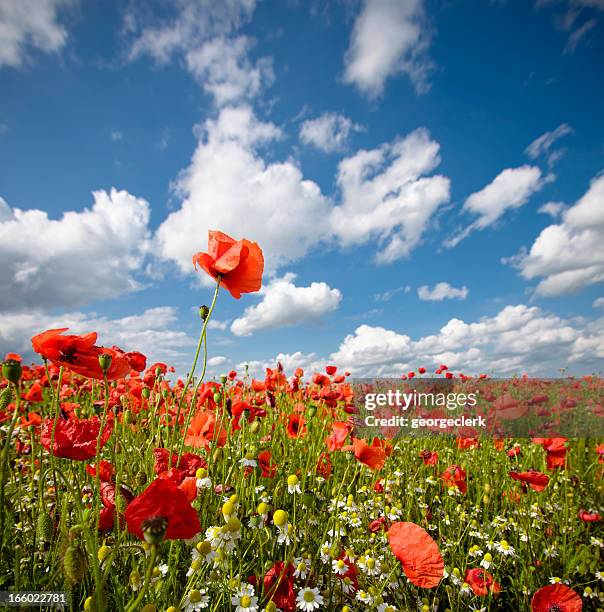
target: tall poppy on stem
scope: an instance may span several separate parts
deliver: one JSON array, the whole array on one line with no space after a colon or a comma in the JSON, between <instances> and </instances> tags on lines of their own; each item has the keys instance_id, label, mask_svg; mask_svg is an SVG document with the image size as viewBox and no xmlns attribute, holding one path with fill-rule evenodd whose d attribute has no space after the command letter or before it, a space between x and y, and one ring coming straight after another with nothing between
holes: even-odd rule
<instances>
[{"instance_id":1,"label":"tall poppy on stem","mask_svg":"<svg viewBox=\"0 0 604 612\"><path fill-rule=\"evenodd\" d=\"M264 264L263 252L257 243L244 239L237 241L223 232L210 230L208 234L208 253L200 252L193 256L193 263L195 267L199 266L231 293L234 298L239 299L242 293L258 292L261 287Z\"/></svg>"}]
</instances>

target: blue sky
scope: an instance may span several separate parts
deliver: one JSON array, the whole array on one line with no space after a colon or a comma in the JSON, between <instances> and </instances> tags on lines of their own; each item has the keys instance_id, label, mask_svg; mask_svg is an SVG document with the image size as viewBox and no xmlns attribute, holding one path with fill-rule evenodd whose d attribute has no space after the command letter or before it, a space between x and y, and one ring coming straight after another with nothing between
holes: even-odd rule
<instances>
[{"instance_id":1,"label":"blue sky","mask_svg":"<svg viewBox=\"0 0 604 612\"><path fill-rule=\"evenodd\" d=\"M604 350L604 124L601 61L604 51L604 3L600 0L479 1L379 0L319 2L211 1L123 2L60 0L5 0L0 7L0 250L0 351L27 351L30 336L48 327L67 326L77 331L99 330L100 343L146 352L151 359L170 361L186 372L199 324L195 307L210 300L212 287L190 265L191 254L206 249L208 228L259 241L268 261L263 292L236 300L222 292L209 342L214 375L248 361L256 372L280 359L286 367L318 368L330 361L357 374L390 374L444 362L462 372L555 374L563 367L576 374L602 371Z\"/></svg>"}]
</instances>

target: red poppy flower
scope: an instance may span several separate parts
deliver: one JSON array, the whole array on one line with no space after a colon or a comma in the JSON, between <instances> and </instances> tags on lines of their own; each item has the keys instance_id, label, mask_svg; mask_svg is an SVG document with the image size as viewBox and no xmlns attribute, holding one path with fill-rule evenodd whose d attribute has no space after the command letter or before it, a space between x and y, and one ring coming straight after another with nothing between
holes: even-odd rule
<instances>
[{"instance_id":1,"label":"red poppy flower","mask_svg":"<svg viewBox=\"0 0 604 612\"><path fill-rule=\"evenodd\" d=\"M428 450L425 450L420 453L420 457L421 457L425 465L437 465L439 456L437 452L432 452Z\"/></svg>"},{"instance_id":2,"label":"red poppy flower","mask_svg":"<svg viewBox=\"0 0 604 612\"><path fill-rule=\"evenodd\" d=\"M520 472L510 471L509 476L518 481L522 482L526 487L527 483L534 491L540 492L545 489L549 481L549 477L545 474L532 469L525 472Z\"/></svg>"},{"instance_id":3,"label":"red poppy flower","mask_svg":"<svg viewBox=\"0 0 604 612\"><path fill-rule=\"evenodd\" d=\"M354 451L357 460L373 470L380 470L384 465L386 457L386 453L383 448L376 446L370 446L362 439L353 438L353 443L352 447Z\"/></svg>"},{"instance_id":4,"label":"red poppy flower","mask_svg":"<svg viewBox=\"0 0 604 612\"><path fill-rule=\"evenodd\" d=\"M99 468L99 477L102 482L107 482L111 481L115 471L110 461L102 459L98 464ZM86 472L95 477L97 472L96 471L96 464L91 464L86 466Z\"/></svg>"},{"instance_id":5,"label":"red poppy flower","mask_svg":"<svg viewBox=\"0 0 604 612\"><path fill-rule=\"evenodd\" d=\"M203 458L196 454L187 452L182 454L179 460L176 453L172 453L172 466L181 470L184 476L191 477L195 476L197 469L207 466L206 462ZM170 454L168 450L164 448L154 448L153 453L155 459L154 468L155 474L160 474L168 470Z\"/></svg>"},{"instance_id":6,"label":"red poppy flower","mask_svg":"<svg viewBox=\"0 0 604 612\"><path fill-rule=\"evenodd\" d=\"M496 582L491 574L487 571L481 568L468 569L465 576L465 582L468 584L475 595L483 597L487 596L489 592L495 594L500 593L502 589L500 584Z\"/></svg>"},{"instance_id":7,"label":"red poppy flower","mask_svg":"<svg viewBox=\"0 0 604 612\"><path fill-rule=\"evenodd\" d=\"M89 460L96 456L97 448L97 439L100 429L100 420L96 417L88 419L58 419L55 430L54 441L52 452L54 456L83 461ZM54 420L47 420L42 424L41 437L41 444L50 452ZM106 425L99 441L102 448L112 433L112 423L110 420Z\"/></svg>"},{"instance_id":8,"label":"red poppy flower","mask_svg":"<svg viewBox=\"0 0 604 612\"><path fill-rule=\"evenodd\" d=\"M29 389L27 393L23 395L23 399L29 402L34 403L42 402L44 398L42 394L42 387L39 382L35 382Z\"/></svg>"},{"instance_id":9,"label":"red poppy flower","mask_svg":"<svg viewBox=\"0 0 604 612\"><path fill-rule=\"evenodd\" d=\"M171 481L166 479L158 479L151 483L143 493L135 498L126 508L125 517L129 531L140 539L144 539L142 524L147 520L163 518L167 523L164 539L189 539L196 535L201 529L197 513L188 500L187 494Z\"/></svg>"},{"instance_id":10,"label":"red poppy flower","mask_svg":"<svg viewBox=\"0 0 604 612\"><path fill-rule=\"evenodd\" d=\"M272 478L276 475L277 466L272 464L271 461L272 456L270 451L265 450L258 453L258 462L262 473L262 477L268 478Z\"/></svg>"},{"instance_id":11,"label":"red poppy flower","mask_svg":"<svg viewBox=\"0 0 604 612\"><path fill-rule=\"evenodd\" d=\"M266 573L263 580L264 588L264 593L269 601L273 601L277 608L287 612L295 612L296 606L296 595L294 589L294 567L291 563L286 566L282 561L277 561Z\"/></svg>"},{"instance_id":12,"label":"red poppy flower","mask_svg":"<svg viewBox=\"0 0 604 612\"><path fill-rule=\"evenodd\" d=\"M448 466L442 476L443 480L448 487L457 487L462 494L466 494L467 490L466 471L458 465Z\"/></svg>"},{"instance_id":13,"label":"red poppy flower","mask_svg":"<svg viewBox=\"0 0 604 612\"><path fill-rule=\"evenodd\" d=\"M345 441L353 426L347 422L337 421L332 424L332 432L328 438L326 438L325 442L327 449L331 452L342 449Z\"/></svg>"},{"instance_id":14,"label":"red poppy flower","mask_svg":"<svg viewBox=\"0 0 604 612\"><path fill-rule=\"evenodd\" d=\"M191 420L185 439L185 445L197 448L209 448L211 443L215 436L218 428L218 437L216 441L217 446L221 447L225 445L227 438L227 431L217 423L215 413L207 411L199 411Z\"/></svg>"},{"instance_id":15,"label":"red poppy flower","mask_svg":"<svg viewBox=\"0 0 604 612\"><path fill-rule=\"evenodd\" d=\"M319 457L317 461L316 472L324 478L328 479L331 475L333 470L331 460L329 454L324 452Z\"/></svg>"},{"instance_id":16,"label":"red poppy flower","mask_svg":"<svg viewBox=\"0 0 604 612\"><path fill-rule=\"evenodd\" d=\"M557 583L558 584L548 585L543 587L534 593L531 603L531 612L581 612L582 608L582 600L576 592L563 584Z\"/></svg>"},{"instance_id":17,"label":"red poppy flower","mask_svg":"<svg viewBox=\"0 0 604 612\"><path fill-rule=\"evenodd\" d=\"M585 522L600 522L602 519L601 515L597 512L590 513L582 509L578 513L578 517Z\"/></svg>"},{"instance_id":18,"label":"red poppy flower","mask_svg":"<svg viewBox=\"0 0 604 612\"><path fill-rule=\"evenodd\" d=\"M132 369L124 351L94 345L97 339L96 332L83 335L62 335L69 328L61 328L46 331L33 337L32 344L34 351L41 355L55 364L66 368L85 377L103 380L103 371L99 363L99 355L104 354L111 356L111 364L107 372L107 379L114 380L125 377Z\"/></svg>"},{"instance_id":19,"label":"red poppy flower","mask_svg":"<svg viewBox=\"0 0 604 612\"><path fill-rule=\"evenodd\" d=\"M286 431L288 437L293 438L303 437L306 433L305 420L303 416L295 413L288 416L288 421Z\"/></svg>"},{"instance_id":20,"label":"red poppy flower","mask_svg":"<svg viewBox=\"0 0 604 612\"><path fill-rule=\"evenodd\" d=\"M387 533L390 546L394 554L401 563L407 577L414 585L424 588L435 588L440 582L444 573L444 561L437 544L423 528L411 522L395 522L390 528Z\"/></svg>"},{"instance_id":21,"label":"red poppy flower","mask_svg":"<svg viewBox=\"0 0 604 612\"><path fill-rule=\"evenodd\" d=\"M100 489L101 501L106 508L115 508L116 506L115 501L116 487L113 482L101 482ZM120 487L120 494L124 501L128 504L134 499L133 493L122 484Z\"/></svg>"},{"instance_id":22,"label":"red poppy flower","mask_svg":"<svg viewBox=\"0 0 604 612\"><path fill-rule=\"evenodd\" d=\"M193 260L195 267L200 266L213 278L217 280L220 274L220 284L228 290L234 298L239 299L242 293L258 292L261 288L264 265L263 253L258 244L245 239L237 241L224 233L210 230L208 234L208 253L201 252L194 255Z\"/></svg>"},{"instance_id":23,"label":"red poppy flower","mask_svg":"<svg viewBox=\"0 0 604 612\"><path fill-rule=\"evenodd\" d=\"M333 376L337 371L337 367L335 366L329 365L331 366L326 366L325 370L326 372L329 376Z\"/></svg>"}]
</instances>

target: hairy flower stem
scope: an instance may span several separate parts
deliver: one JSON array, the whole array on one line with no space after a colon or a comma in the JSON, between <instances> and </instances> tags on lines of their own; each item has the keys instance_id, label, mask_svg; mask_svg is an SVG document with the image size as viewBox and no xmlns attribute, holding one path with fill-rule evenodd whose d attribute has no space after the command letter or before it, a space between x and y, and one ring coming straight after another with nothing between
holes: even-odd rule
<instances>
[{"instance_id":1,"label":"hairy flower stem","mask_svg":"<svg viewBox=\"0 0 604 612\"><path fill-rule=\"evenodd\" d=\"M15 406L6 436L2 450L2 454L0 460L0 535L1 533L0 553L4 547L4 539L5 533L4 528L6 511L4 503L6 467L8 460L8 451L11 445L12 440L12 436L17 418L19 413L20 397L19 387L13 383L8 383L12 385L15 396Z\"/></svg>"},{"instance_id":2,"label":"hairy flower stem","mask_svg":"<svg viewBox=\"0 0 604 612\"><path fill-rule=\"evenodd\" d=\"M157 554L157 544L151 544L151 552L146 571L143 585L136 599L126 608L126 612L135 612L142 601L148 589L150 583Z\"/></svg>"},{"instance_id":3,"label":"hairy flower stem","mask_svg":"<svg viewBox=\"0 0 604 612\"><path fill-rule=\"evenodd\" d=\"M185 385L179 400L176 417L169 447L171 450L174 445L174 437L177 431L183 402L194 375L202 345L205 345L206 337L206 329L217 301L218 294L220 287L220 277L219 275L211 305L202 326L196 351L192 366ZM184 438L189 425L195 401L195 395L188 411L183 435L179 447L179 454L181 453L184 443ZM204 378L207 364L207 350L204 350L204 360L202 373L198 382L196 389ZM170 453L168 467L172 466L172 453Z\"/></svg>"}]
</instances>

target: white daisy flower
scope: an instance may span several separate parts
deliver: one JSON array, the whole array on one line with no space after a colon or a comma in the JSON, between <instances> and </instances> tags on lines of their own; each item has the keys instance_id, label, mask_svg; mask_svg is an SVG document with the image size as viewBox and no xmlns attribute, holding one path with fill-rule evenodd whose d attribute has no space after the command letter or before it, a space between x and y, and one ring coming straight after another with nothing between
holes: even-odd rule
<instances>
[{"instance_id":1,"label":"white daisy flower","mask_svg":"<svg viewBox=\"0 0 604 612\"><path fill-rule=\"evenodd\" d=\"M309 587L299 590L296 600L297 608L305 612L312 612L316 609L320 608L324 601L323 597L319 592L319 588L307 588Z\"/></svg>"}]
</instances>

